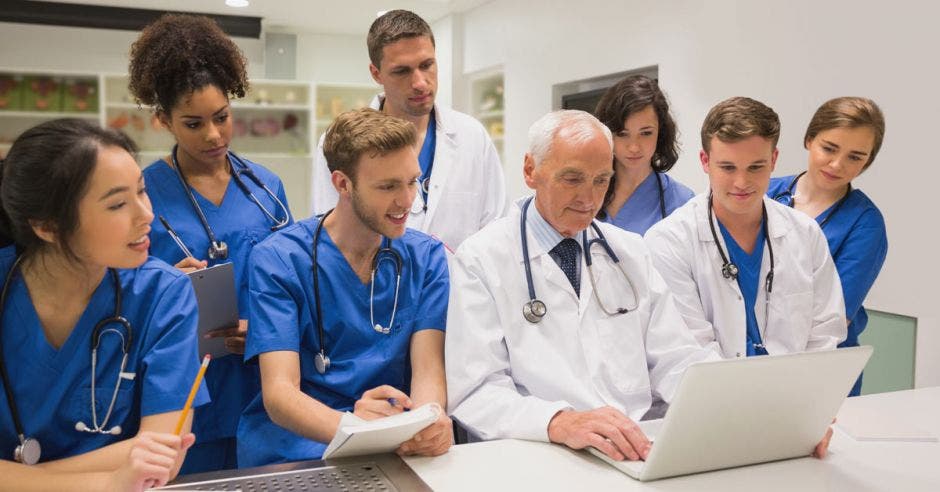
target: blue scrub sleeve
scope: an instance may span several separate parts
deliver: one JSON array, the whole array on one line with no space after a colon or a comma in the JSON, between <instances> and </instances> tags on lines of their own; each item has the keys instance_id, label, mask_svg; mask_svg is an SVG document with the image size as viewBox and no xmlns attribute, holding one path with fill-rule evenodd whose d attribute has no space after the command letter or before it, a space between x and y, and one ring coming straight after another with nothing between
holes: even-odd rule
<instances>
[{"instance_id":1,"label":"blue scrub sleeve","mask_svg":"<svg viewBox=\"0 0 940 492\"><path fill-rule=\"evenodd\" d=\"M299 352L300 348L299 315L297 299L304 299L301 292L292 292L297 285L299 273L286 264L272 245L277 244L268 241L254 248L250 254L248 265L249 299L249 329L246 341L245 362L250 361L262 353L276 351L288 351Z\"/></svg>"},{"instance_id":2,"label":"blue scrub sleeve","mask_svg":"<svg viewBox=\"0 0 940 492\"><path fill-rule=\"evenodd\" d=\"M847 317L850 321L854 319L870 289L878 276L885 260L888 246L885 224L883 217L877 209L869 209L859 217L853 226L842 246L835 254L834 261L843 288Z\"/></svg>"},{"instance_id":3,"label":"blue scrub sleeve","mask_svg":"<svg viewBox=\"0 0 940 492\"><path fill-rule=\"evenodd\" d=\"M142 372L136 376L142 379L141 416L145 416L182 410L200 366L197 335L198 309L195 295L190 279L185 275L180 275L158 296L153 305L149 322L150 331L161 333L142 358ZM202 406L210 401L205 384L201 384L192 407Z\"/></svg>"},{"instance_id":4,"label":"blue scrub sleeve","mask_svg":"<svg viewBox=\"0 0 940 492\"><path fill-rule=\"evenodd\" d=\"M446 323L449 293L449 275L444 245L439 241L434 241L432 246L429 250L425 277L420 301L419 301L414 331L429 329L446 330Z\"/></svg>"}]
</instances>

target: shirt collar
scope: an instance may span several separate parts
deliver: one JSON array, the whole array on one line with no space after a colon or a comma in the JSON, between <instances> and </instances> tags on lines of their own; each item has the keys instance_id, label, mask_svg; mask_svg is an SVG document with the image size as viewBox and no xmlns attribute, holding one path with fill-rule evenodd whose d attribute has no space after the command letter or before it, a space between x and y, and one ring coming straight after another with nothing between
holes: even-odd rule
<instances>
[{"instance_id":1,"label":"shirt collar","mask_svg":"<svg viewBox=\"0 0 940 492\"><path fill-rule=\"evenodd\" d=\"M551 226L538 210L535 202L538 198L533 198L533 203L528 207L526 219L529 231L540 247L546 252L550 251L559 243L565 239L558 231Z\"/></svg>"}]
</instances>

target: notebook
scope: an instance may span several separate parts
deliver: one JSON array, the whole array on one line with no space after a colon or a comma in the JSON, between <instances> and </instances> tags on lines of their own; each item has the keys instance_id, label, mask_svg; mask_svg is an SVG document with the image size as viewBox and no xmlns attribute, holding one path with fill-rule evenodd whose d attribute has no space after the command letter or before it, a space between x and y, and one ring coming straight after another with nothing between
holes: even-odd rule
<instances>
[{"instance_id":1,"label":"notebook","mask_svg":"<svg viewBox=\"0 0 940 492\"><path fill-rule=\"evenodd\" d=\"M401 444L409 440L416 434L437 420L443 411L437 403L428 403L410 411L374 420L364 420L348 412L344 413L336 434L323 454L323 459L349 457L392 452Z\"/></svg>"}]
</instances>

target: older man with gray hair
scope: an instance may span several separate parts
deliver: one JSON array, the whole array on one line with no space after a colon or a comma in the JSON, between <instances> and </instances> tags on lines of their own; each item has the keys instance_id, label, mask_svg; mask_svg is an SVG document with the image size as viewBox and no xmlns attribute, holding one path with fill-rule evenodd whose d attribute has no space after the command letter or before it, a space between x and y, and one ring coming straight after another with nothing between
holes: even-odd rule
<instances>
[{"instance_id":1,"label":"older man with gray hair","mask_svg":"<svg viewBox=\"0 0 940 492\"><path fill-rule=\"evenodd\" d=\"M556 442L577 449L593 446L616 460L645 458L651 445L635 422L649 410L654 396L669 402L684 369L693 362L719 357L699 347L681 317L640 236L594 220L613 172L611 132L590 114L580 111L557 111L544 116L531 126L523 170L526 183L536 194L519 200L508 216L494 222L462 243L452 264L445 356L450 413L474 436L484 439L514 438Z\"/></svg>"}]
</instances>

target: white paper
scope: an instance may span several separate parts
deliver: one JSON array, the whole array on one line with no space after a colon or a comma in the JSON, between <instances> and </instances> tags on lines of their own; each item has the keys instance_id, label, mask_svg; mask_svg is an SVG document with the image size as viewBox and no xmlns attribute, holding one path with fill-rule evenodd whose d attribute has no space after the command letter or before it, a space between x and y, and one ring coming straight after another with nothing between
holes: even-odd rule
<instances>
[{"instance_id":1,"label":"white paper","mask_svg":"<svg viewBox=\"0 0 940 492\"><path fill-rule=\"evenodd\" d=\"M409 440L416 434L437 420L443 410L435 403L429 403L410 411L374 420L366 421L348 412L344 414L336 433L323 455L323 459L337 458L391 452L397 449L399 445Z\"/></svg>"},{"instance_id":2,"label":"white paper","mask_svg":"<svg viewBox=\"0 0 940 492\"><path fill-rule=\"evenodd\" d=\"M869 409L859 406L855 406L847 408L843 407L838 416L836 425L851 437L858 441L903 442L938 442L938 437L924 430L909 422L888 414L880 413L875 410Z\"/></svg>"}]
</instances>

